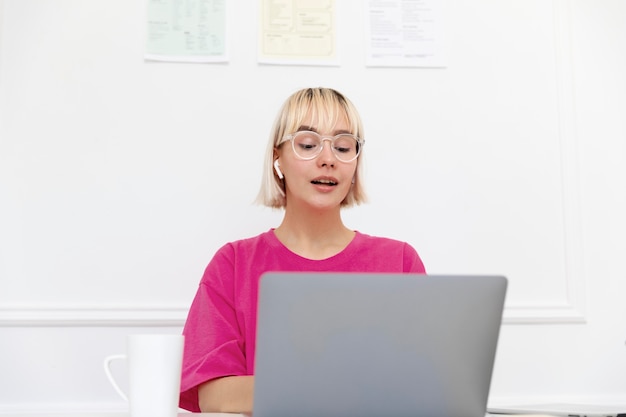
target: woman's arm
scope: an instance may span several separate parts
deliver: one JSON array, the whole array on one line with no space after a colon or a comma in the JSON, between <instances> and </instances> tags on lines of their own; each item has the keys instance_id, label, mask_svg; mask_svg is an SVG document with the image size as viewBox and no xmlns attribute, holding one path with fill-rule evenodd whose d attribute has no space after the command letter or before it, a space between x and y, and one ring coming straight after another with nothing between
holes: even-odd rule
<instances>
[{"instance_id":1,"label":"woman's arm","mask_svg":"<svg viewBox=\"0 0 626 417\"><path fill-rule=\"evenodd\" d=\"M198 392L200 408L202 412L243 413L252 413L253 399L254 376L228 376L209 381L200 385Z\"/></svg>"}]
</instances>

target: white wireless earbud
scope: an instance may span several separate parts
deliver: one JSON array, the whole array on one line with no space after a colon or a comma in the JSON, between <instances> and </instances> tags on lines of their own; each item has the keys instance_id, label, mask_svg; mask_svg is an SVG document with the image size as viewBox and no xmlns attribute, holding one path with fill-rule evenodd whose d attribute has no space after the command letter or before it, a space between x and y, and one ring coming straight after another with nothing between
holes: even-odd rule
<instances>
[{"instance_id":1,"label":"white wireless earbud","mask_svg":"<svg viewBox=\"0 0 626 417\"><path fill-rule=\"evenodd\" d=\"M279 179L284 179L284 176L280 169L280 165L278 159L276 159L273 164L277 175L278 175Z\"/></svg>"}]
</instances>

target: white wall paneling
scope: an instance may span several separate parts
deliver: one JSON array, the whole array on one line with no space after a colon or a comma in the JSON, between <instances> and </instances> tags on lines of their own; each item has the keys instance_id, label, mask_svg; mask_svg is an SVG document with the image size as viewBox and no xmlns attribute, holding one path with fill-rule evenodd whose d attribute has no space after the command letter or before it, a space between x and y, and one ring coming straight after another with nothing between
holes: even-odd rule
<instances>
[{"instance_id":1,"label":"white wall paneling","mask_svg":"<svg viewBox=\"0 0 626 417\"><path fill-rule=\"evenodd\" d=\"M492 389L493 401L571 400L626 403L626 308L620 297L626 290L626 268L621 260L626 249L626 127L623 116L626 112L626 3L614 0L445 1L446 69L364 67L362 1L337 1L340 66L322 67L259 65L256 61L256 3L230 14L230 61L226 64L173 64L143 62L144 2L119 0L0 0L0 378L0 411L107 410L124 408L102 374L101 358L124 348L125 335L137 332L180 332L201 273L214 252L225 242L259 233L279 223L281 213L251 205L257 191L266 139L276 110L288 94L303 86L330 85L346 93L361 111L366 129L365 179L371 202L344 212L348 226L366 233L410 241L423 258L430 273L490 273L507 275L510 285Z\"/></svg>"}]
</instances>

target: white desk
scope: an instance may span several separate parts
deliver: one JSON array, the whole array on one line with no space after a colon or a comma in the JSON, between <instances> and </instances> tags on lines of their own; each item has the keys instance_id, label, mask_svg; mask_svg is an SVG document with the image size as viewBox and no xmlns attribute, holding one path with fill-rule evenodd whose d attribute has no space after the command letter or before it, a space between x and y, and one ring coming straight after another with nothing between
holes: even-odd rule
<instances>
[{"instance_id":1,"label":"white desk","mask_svg":"<svg viewBox=\"0 0 626 417\"><path fill-rule=\"evenodd\" d=\"M73 412L69 413L65 412L60 413L0 413L0 417L130 417L129 412ZM250 417L243 414L219 413L179 413L177 417Z\"/></svg>"}]
</instances>

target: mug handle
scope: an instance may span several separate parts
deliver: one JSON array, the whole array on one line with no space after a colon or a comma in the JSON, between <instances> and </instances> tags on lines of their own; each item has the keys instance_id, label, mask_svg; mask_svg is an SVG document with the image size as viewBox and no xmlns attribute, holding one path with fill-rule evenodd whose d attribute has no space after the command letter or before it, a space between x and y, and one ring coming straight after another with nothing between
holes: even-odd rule
<instances>
[{"instance_id":1,"label":"mug handle","mask_svg":"<svg viewBox=\"0 0 626 417\"><path fill-rule=\"evenodd\" d=\"M117 354L115 355L111 355L106 357L103 364L104 368L105 375L106 375L109 381L115 390L121 397L123 400L128 401L128 397L121 389L118 384L115 380L111 372L110 365L114 360L125 359L128 357L124 354Z\"/></svg>"}]
</instances>

